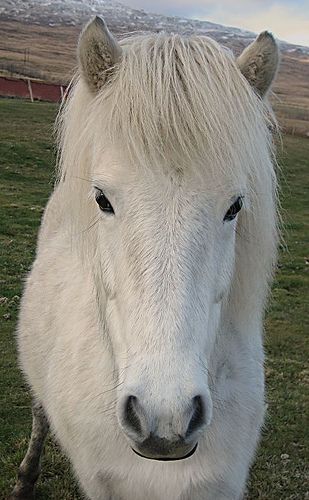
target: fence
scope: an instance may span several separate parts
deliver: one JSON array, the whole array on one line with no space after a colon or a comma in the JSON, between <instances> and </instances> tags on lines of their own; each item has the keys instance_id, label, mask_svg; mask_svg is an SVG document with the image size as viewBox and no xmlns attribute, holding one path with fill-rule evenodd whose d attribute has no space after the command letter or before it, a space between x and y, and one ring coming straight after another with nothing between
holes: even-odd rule
<instances>
[{"instance_id":1,"label":"fence","mask_svg":"<svg viewBox=\"0 0 309 500\"><path fill-rule=\"evenodd\" d=\"M0 96L15 97L30 99L31 101L38 100L54 102L58 102L62 100L66 87L66 86L58 84L52 84L39 81L34 81L29 78L25 78L21 79L4 77L0 77Z\"/></svg>"}]
</instances>

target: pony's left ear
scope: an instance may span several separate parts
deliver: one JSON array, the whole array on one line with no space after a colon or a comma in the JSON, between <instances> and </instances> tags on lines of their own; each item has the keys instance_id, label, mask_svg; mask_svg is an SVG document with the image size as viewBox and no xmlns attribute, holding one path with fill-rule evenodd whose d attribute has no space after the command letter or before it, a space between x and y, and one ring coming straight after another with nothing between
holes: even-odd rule
<instances>
[{"instance_id":1,"label":"pony's left ear","mask_svg":"<svg viewBox=\"0 0 309 500\"><path fill-rule=\"evenodd\" d=\"M107 81L115 65L120 59L122 50L120 46L110 33L103 19L97 16L85 27L81 34L78 45L78 58L80 70L83 77L92 91L97 92Z\"/></svg>"},{"instance_id":2,"label":"pony's left ear","mask_svg":"<svg viewBox=\"0 0 309 500\"><path fill-rule=\"evenodd\" d=\"M237 60L238 67L255 91L263 98L269 89L270 89L272 82L276 75L279 64L279 51L278 46L272 34L266 31L264 31L244 50Z\"/></svg>"}]
</instances>

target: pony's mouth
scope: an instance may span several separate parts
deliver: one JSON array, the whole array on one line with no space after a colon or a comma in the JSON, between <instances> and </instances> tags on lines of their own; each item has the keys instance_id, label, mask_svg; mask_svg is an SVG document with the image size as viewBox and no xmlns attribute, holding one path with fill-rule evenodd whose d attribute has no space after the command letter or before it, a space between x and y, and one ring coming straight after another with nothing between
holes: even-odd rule
<instances>
[{"instance_id":1,"label":"pony's mouth","mask_svg":"<svg viewBox=\"0 0 309 500\"><path fill-rule=\"evenodd\" d=\"M196 444L186 455L179 457L154 457L143 455L142 453L138 452L133 448L132 449L133 452L137 455L145 459L151 460L162 461L174 461L183 460L188 458L192 456L195 452L198 446L198 443L196 443Z\"/></svg>"}]
</instances>

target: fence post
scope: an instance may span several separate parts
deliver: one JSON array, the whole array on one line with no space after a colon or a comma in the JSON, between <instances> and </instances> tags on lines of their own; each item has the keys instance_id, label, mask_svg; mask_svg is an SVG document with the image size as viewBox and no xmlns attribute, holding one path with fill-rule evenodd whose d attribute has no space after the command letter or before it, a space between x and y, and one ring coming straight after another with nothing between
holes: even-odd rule
<instances>
[{"instance_id":1,"label":"fence post","mask_svg":"<svg viewBox=\"0 0 309 500\"><path fill-rule=\"evenodd\" d=\"M30 79L28 77L28 88L30 96L31 102L33 102L34 101L33 96L32 90L31 83Z\"/></svg>"}]
</instances>

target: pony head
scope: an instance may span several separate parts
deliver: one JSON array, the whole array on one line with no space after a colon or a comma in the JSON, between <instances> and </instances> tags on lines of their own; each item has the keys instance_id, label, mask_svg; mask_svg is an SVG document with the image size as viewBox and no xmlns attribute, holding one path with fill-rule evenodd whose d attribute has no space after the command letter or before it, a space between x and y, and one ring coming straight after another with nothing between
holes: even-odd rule
<instances>
[{"instance_id":1,"label":"pony head","mask_svg":"<svg viewBox=\"0 0 309 500\"><path fill-rule=\"evenodd\" d=\"M160 459L177 459L186 457L194 451L200 437L212 420L217 352L223 336L237 330L248 336L262 318L265 298L275 256L276 240L276 184L272 158L271 117L265 98L277 70L278 50L272 35L263 32L236 61L232 54L207 37L184 37L164 34L136 36L117 43L101 19L97 18L85 28L80 38L78 51L80 75L61 114L61 148L59 188L67 201L63 217L80 258L93 274L101 320L101 335L109 341L117 376L117 414L119 423L133 450L146 457Z\"/></svg>"}]
</instances>

